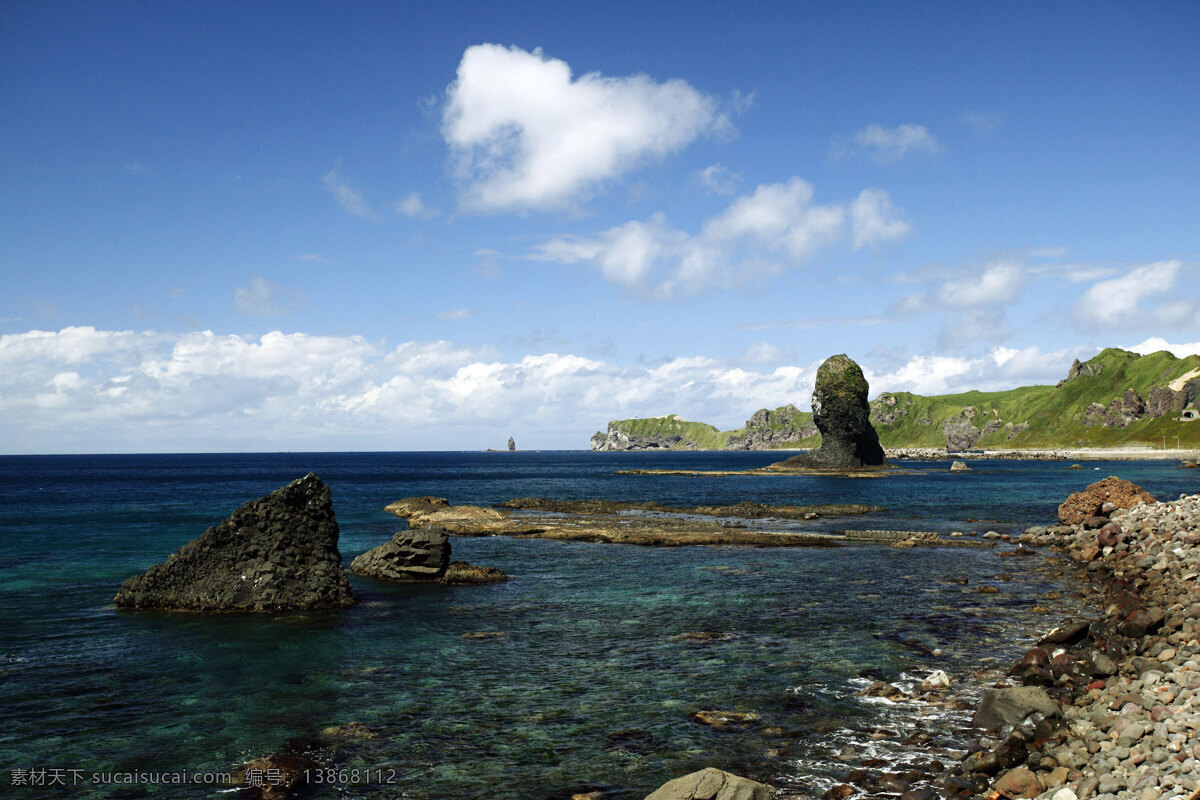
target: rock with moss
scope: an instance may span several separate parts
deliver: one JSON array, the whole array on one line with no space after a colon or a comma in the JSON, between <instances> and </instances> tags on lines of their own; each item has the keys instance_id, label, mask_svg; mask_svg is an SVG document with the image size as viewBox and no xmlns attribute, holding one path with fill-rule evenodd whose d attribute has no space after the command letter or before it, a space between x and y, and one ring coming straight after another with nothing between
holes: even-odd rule
<instances>
[{"instance_id":1,"label":"rock with moss","mask_svg":"<svg viewBox=\"0 0 1200 800\"><path fill-rule=\"evenodd\" d=\"M796 456L774 466L780 469L846 470L881 467L887 464L878 436L869 419L868 384L859 365L843 353L829 358L818 368L812 400L813 419L822 437L821 446L816 450Z\"/></svg>"},{"instance_id":2,"label":"rock with moss","mask_svg":"<svg viewBox=\"0 0 1200 800\"><path fill-rule=\"evenodd\" d=\"M329 609L349 607L358 601L343 570L338 545L339 530L332 507L330 490L311 472L268 495L243 505L222 523L211 528L173 553L166 562L153 565L141 575L128 578L113 601L119 608L225 612Z\"/></svg>"}]
</instances>

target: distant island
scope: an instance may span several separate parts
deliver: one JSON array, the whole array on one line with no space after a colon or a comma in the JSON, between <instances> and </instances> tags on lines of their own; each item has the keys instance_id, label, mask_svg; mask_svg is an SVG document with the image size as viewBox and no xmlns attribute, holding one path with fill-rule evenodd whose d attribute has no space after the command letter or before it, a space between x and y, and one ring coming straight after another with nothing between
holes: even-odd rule
<instances>
[{"instance_id":1,"label":"distant island","mask_svg":"<svg viewBox=\"0 0 1200 800\"><path fill-rule=\"evenodd\" d=\"M1176 357L1165 350L1143 356L1111 347L1086 362L1074 361L1065 378L1054 385L1025 386L1003 391L924 396L906 392L883 392L870 402L870 419L884 448L943 449L947 451L1134 447L1200 449L1200 356ZM820 445L821 438L810 414L789 404L772 410L758 409L739 430L722 431L707 423L684 420L676 414L610 421L607 430L591 436L593 451L810 449Z\"/></svg>"}]
</instances>

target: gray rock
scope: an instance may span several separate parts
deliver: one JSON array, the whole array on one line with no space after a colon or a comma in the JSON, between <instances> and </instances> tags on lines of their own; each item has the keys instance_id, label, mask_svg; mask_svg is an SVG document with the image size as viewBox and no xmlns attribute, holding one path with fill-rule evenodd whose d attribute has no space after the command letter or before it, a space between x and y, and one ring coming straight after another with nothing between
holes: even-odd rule
<instances>
[{"instance_id":1,"label":"gray rock","mask_svg":"<svg viewBox=\"0 0 1200 800\"><path fill-rule=\"evenodd\" d=\"M1012 726L1018 726L1036 715L1038 719L1061 716L1061 706L1042 689L1033 685L990 690L985 693L972 720L973 725L985 728L1006 728Z\"/></svg>"},{"instance_id":2,"label":"gray rock","mask_svg":"<svg viewBox=\"0 0 1200 800\"><path fill-rule=\"evenodd\" d=\"M818 369L812 401L813 420L822 436L822 443L819 449L793 457L771 466L782 469L818 469L841 470L883 466L886 460L876 432L869 419L868 384L859 365L842 353L826 359Z\"/></svg>"},{"instance_id":3,"label":"gray rock","mask_svg":"<svg viewBox=\"0 0 1200 800\"><path fill-rule=\"evenodd\" d=\"M387 542L363 553L354 559L348 569L353 573L375 578L394 581L428 581L440 579L445 573L450 563L451 547L445 530L435 525L399 531Z\"/></svg>"},{"instance_id":4,"label":"gray rock","mask_svg":"<svg viewBox=\"0 0 1200 800\"><path fill-rule=\"evenodd\" d=\"M970 420L975 410L971 407L967 407L960 416L953 417L945 421L942 430L946 438L946 443L945 447L947 451L958 451L967 450L973 447L983 435L982 431L974 426ZM973 412L968 416L967 411Z\"/></svg>"},{"instance_id":5,"label":"gray rock","mask_svg":"<svg viewBox=\"0 0 1200 800\"><path fill-rule=\"evenodd\" d=\"M950 469L951 472L960 472L971 471L971 469L964 461L958 460L953 460Z\"/></svg>"},{"instance_id":6,"label":"gray rock","mask_svg":"<svg viewBox=\"0 0 1200 800\"><path fill-rule=\"evenodd\" d=\"M770 800L775 797L776 790L766 785L717 769L710 767L670 781L646 797L645 800Z\"/></svg>"},{"instance_id":7,"label":"gray rock","mask_svg":"<svg viewBox=\"0 0 1200 800\"><path fill-rule=\"evenodd\" d=\"M316 475L311 473L257 500L246 503L225 520L183 546L165 561L124 582L114 600L119 608L201 611L263 611L344 608L358 602L344 573L337 544L339 533L329 490Z\"/></svg>"}]
</instances>

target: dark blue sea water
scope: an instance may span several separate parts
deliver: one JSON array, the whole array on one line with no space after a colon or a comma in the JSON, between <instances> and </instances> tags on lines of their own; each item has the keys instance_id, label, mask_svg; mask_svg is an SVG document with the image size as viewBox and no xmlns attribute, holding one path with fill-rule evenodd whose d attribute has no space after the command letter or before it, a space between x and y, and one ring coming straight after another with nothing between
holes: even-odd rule
<instances>
[{"instance_id":1,"label":"dark blue sea water","mask_svg":"<svg viewBox=\"0 0 1200 800\"><path fill-rule=\"evenodd\" d=\"M1111 473L1130 478L1162 498L1197 490L1194 474L1168 462L1086 463L1086 471L1067 471L1063 462L972 462L974 472L951 475L945 463L909 463L914 473L886 478L616 476L627 468L741 469L778 460L772 453L603 454L599 453L361 453L0 457L0 785L9 797L231 797L215 787L91 783L117 772L228 772L235 764L351 721L368 725L377 737L333 746L325 755L346 772L310 792L313 797L526 800L602 786L611 798L641 798L668 778L713 765L816 795L864 753L893 755L921 713L857 697L868 676L904 681L941 667L966 686L973 672L1019 653L1028 632L1052 624L1079 604L1060 560L997 558L994 551L860 546L825 549L658 548L497 538L454 539L454 558L500 567L515 579L485 587L404 586L352 578L363 604L341 613L223 616L115 611L110 602L122 580L157 562L244 503L312 470L332 488L346 562L404 526L382 507L403 495L441 495L455 503L490 504L519 496L653 500L675 505L857 502L888 506L883 514L807 524L815 531L850 527L1009 532L1050 520L1064 495ZM699 708L755 713L762 720L746 730L713 730L690 720ZM21 788L22 770L49 770L66 785ZM730 639L697 645L671 638L688 631L725 631ZM952 731L954 720L932 716L920 724ZM463 638L479 632L504 632L502 639ZM998 594L978 594L985 583L1002 588Z\"/></svg>"}]
</instances>

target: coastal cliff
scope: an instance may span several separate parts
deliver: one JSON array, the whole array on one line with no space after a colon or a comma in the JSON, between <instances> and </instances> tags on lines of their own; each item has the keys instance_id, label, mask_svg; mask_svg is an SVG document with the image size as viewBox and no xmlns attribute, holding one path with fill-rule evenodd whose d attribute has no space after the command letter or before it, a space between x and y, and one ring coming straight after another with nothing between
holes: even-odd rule
<instances>
[{"instance_id":1,"label":"coastal cliff","mask_svg":"<svg viewBox=\"0 0 1200 800\"><path fill-rule=\"evenodd\" d=\"M924 396L906 392L881 392L869 405L871 422L885 448L927 448L943 450L1099 447L1164 447L1200 448L1200 419L1185 420L1200 415L1200 355L1178 358L1164 350L1144 356L1110 347L1086 362L1075 361L1056 385L1025 386L1003 391ZM686 421L677 415L613 421L590 440L595 451L680 450L756 450L818 447L822 441L810 414L789 404L773 410L759 409L738 430L724 431L706 423Z\"/></svg>"}]
</instances>

